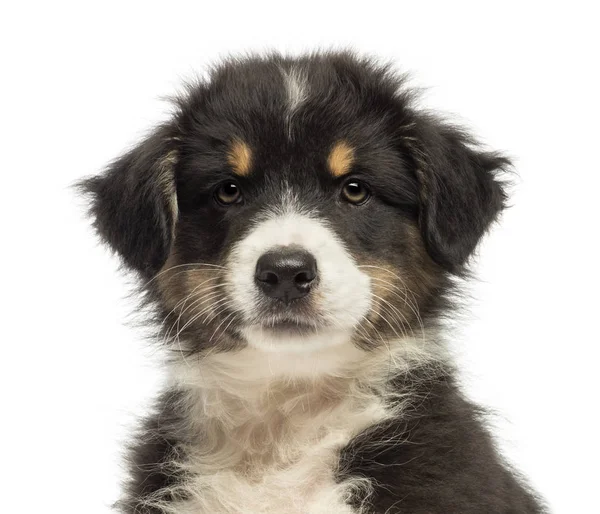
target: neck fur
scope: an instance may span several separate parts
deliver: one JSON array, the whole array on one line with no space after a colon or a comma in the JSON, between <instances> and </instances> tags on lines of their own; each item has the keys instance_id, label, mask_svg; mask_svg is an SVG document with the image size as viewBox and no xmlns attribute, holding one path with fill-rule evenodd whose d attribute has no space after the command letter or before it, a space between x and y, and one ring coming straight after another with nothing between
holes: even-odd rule
<instances>
[{"instance_id":1,"label":"neck fur","mask_svg":"<svg viewBox=\"0 0 600 514\"><path fill-rule=\"evenodd\" d=\"M297 450L328 437L334 445L336 438L345 441L371 424L397 414L408 398L408 393L390 389L390 378L410 369L412 360L407 359L406 343L394 351L383 349L366 351L349 344L302 353L271 352L248 347L235 352L217 353L205 357L193 365L184 361L174 363L171 374L175 387L184 392L184 407L192 433L202 434L205 458L218 455L227 447L228 460L219 465L236 466L258 461L265 465L267 461L281 464L293 461Z\"/></svg>"}]
</instances>

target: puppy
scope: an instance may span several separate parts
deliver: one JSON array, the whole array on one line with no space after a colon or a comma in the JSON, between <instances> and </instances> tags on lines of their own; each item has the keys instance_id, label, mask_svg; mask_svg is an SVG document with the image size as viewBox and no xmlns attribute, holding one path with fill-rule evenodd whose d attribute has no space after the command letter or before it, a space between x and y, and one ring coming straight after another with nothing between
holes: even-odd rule
<instances>
[{"instance_id":1,"label":"puppy","mask_svg":"<svg viewBox=\"0 0 600 514\"><path fill-rule=\"evenodd\" d=\"M539 513L545 510L540 500L501 458L483 424L481 411L462 396L446 351L440 320L452 312L457 277L465 276L470 255L503 208L507 195L498 174L511 165L502 154L482 150L467 132L416 108L402 78L377 62L347 53L324 53L295 58L273 55L230 60L213 69L209 78L190 86L177 101L173 116L136 147L112 163L103 173L79 184L89 198L91 217L100 236L139 277L144 300L153 310L163 344L169 381L153 412L142 422L129 451L130 476L118 508L125 514L230 514Z\"/></svg>"}]
</instances>

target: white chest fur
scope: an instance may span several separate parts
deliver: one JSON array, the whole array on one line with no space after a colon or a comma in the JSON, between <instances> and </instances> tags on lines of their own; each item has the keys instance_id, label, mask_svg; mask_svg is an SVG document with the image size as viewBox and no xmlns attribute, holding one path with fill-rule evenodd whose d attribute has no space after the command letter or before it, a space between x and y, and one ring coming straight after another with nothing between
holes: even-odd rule
<instances>
[{"instance_id":1,"label":"white chest fur","mask_svg":"<svg viewBox=\"0 0 600 514\"><path fill-rule=\"evenodd\" d=\"M334 477L337 460L337 450L349 439L338 434L331 437L326 437L310 448L305 446L295 462L284 465L278 463L245 470L223 469L207 475L199 474L189 485L190 499L173 506L175 512L183 514L225 513L230 514L354 514L358 512L349 506L347 501L355 488L362 485L349 480L337 484Z\"/></svg>"},{"instance_id":2,"label":"white chest fur","mask_svg":"<svg viewBox=\"0 0 600 514\"><path fill-rule=\"evenodd\" d=\"M348 501L357 488L368 488L368 482L360 479L336 480L340 450L360 432L390 415L383 389L379 387L372 372L369 380L362 380L347 369L334 374L315 376L308 374L301 379L292 380L276 373L267 381L257 379L260 371L249 350L247 355L237 354L236 367L216 357L210 368L197 375L192 368L179 367L175 375L180 387L185 384L191 423L199 438L185 448L179 466L185 470L189 479L174 492L181 500L160 507L167 513L179 514L357 514L357 510L350 507ZM363 359L362 369L368 369ZM253 370L255 380L249 380ZM346 364L351 360L345 355Z\"/></svg>"}]
</instances>

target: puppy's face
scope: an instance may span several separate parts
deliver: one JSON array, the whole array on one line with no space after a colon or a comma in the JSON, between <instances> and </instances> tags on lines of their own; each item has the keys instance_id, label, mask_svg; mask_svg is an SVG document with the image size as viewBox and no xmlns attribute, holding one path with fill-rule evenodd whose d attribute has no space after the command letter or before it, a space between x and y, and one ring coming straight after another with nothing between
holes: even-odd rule
<instances>
[{"instance_id":1,"label":"puppy's face","mask_svg":"<svg viewBox=\"0 0 600 514\"><path fill-rule=\"evenodd\" d=\"M300 351L349 344L366 349L399 341L417 331L437 312L451 273L459 273L481 236L502 207L503 193L492 172L507 163L502 157L476 151L462 132L413 111L399 79L365 61L346 55L328 55L296 60L273 58L224 65L214 73L211 81L191 88L172 121L114 164L105 175L88 180L84 185L94 196L93 211L99 231L129 265L142 273L165 321L165 337L192 352L248 345L271 351Z\"/></svg>"},{"instance_id":2,"label":"puppy's face","mask_svg":"<svg viewBox=\"0 0 600 514\"><path fill-rule=\"evenodd\" d=\"M310 137L310 131L292 138L283 129L278 141L272 137L278 132L264 121L269 140L238 133L220 147L222 165L207 175L202 152L193 152L189 162L182 156L179 169L177 193L179 213L174 242L167 269L181 265L159 278L166 300L175 305L188 296L197 303L183 314L182 321L201 313L200 324L214 317L222 321L224 331L232 330L250 344L270 348L298 349L337 344L357 336L360 340L377 329L382 313L401 333L414 319L414 284L409 284L417 273L424 278L433 266L426 256L418 232L416 216L417 188L400 156L394 152L378 149L364 139L359 147L334 132L326 141L321 137ZM373 155L378 151L388 169L373 166Z\"/></svg>"}]
</instances>

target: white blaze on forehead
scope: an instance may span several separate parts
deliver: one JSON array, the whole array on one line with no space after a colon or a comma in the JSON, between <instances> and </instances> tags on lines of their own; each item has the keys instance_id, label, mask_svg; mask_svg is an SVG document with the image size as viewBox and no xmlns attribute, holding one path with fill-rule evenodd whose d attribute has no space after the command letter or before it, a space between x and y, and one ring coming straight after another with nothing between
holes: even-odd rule
<instances>
[{"instance_id":1,"label":"white blaze on forehead","mask_svg":"<svg viewBox=\"0 0 600 514\"><path fill-rule=\"evenodd\" d=\"M236 244L228 260L230 296L237 310L244 314L247 321L256 318L262 295L254 281L256 263L261 255L278 246L299 246L312 254L317 261L318 284L312 291L317 323L321 322L329 327L312 336L296 336L297 340L291 335L289 341L275 341L258 326L249 327L244 333L250 343L257 342L263 347L285 347L291 350L339 344L348 342L355 328L367 313L371 303L370 277L361 270L335 233L320 219L288 210L271 214L257 224L247 236Z\"/></svg>"},{"instance_id":2,"label":"white blaze on forehead","mask_svg":"<svg viewBox=\"0 0 600 514\"><path fill-rule=\"evenodd\" d=\"M306 100L308 89L307 81L306 77L301 70L296 67L292 67L287 70L282 69L288 102L288 109L292 112L298 108L302 102Z\"/></svg>"},{"instance_id":3,"label":"white blaze on forehead","mask_svg":"<svg viewBox=\"0 0 600 514\"><path fill-rule=\"evenodd\" d=\"M306 76L298 67L293 66L288 69L280 69L283 76L287 102L286 117L286 121L288 136L291 140L292 134L292 129L291 125L293 116L295 112L303 102L307 99L308 93L308 84Z\"/></svg>"}]
</instances>

